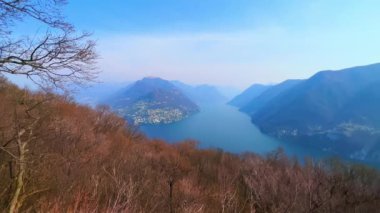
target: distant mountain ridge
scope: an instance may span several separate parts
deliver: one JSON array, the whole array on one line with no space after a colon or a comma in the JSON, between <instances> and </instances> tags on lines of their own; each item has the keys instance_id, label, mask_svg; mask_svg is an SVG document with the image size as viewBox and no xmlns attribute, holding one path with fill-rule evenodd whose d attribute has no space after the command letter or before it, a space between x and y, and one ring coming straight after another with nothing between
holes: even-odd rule
<instances>
[{"instance_id":1,"label":"distant mountain ridge","mask_svg":"<svg viewBox=\"0 0 380 213\"><path fill-rule=\"evenodd\" d=\"M240 108L240 110L247 113L251 115L253 114L261 108L268 104L270 101L282 93L290 89L303 81L304 80L287 80L285 81L280 83L269 88L256 97L251 100L246 104Z\"/></svg>"},{"instance_id":2,"label":"distant mountain ridge","mask_svg":"<svg viewBox=\"0 0 380 213\"><path fill-rule=\"evenodd\" d=\"M179 81L172 81L171 83L177 87L181 90L192 100L196 103L199 104L219 103L223 103L227 101L227 98L221 94L221 93L216 87L204 84L205 85L192 86Z\"/></svg>"},{"instance_id":3,"label":"distant mountain ridge","mask_svg":"<svg viewBox=\"0 0 380 213\"><path fill-rule=\"evenodd\" d=\"M200 110L199 107L191 100L178 88L168 81L160 78L149 77L138 81L123 91L118 92L117 95L108 101L114 110L120 115L131 121L136 125L143 124L151 124L170 123L181 120Z\"/></svg>"},{"instance_id":4,"label":"distant mountain ridge","mask_svg":"<svg viewBox=\"0 0 380 213\"><path fill-rule=\"evenodd\" d=\"M241 93L230 101L227 103L233 106L235 106L239 108L246 106L249 102L260 95L271 87L271 85L254 84L248 88Z\"/></svg>"}]
</instances>

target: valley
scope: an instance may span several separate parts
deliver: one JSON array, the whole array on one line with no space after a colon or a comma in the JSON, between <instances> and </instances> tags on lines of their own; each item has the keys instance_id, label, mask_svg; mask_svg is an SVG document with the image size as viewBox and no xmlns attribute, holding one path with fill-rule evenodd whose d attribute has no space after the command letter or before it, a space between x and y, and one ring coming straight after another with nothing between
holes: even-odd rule
<instances>
[{"instance_id":1,"label":"valley","mask_svg":"<svg viewBox=\"0 0 380 213\"><path fill-rule=\"evenodd\" d=\"M322 71L305 80L287 80L278 84L266 85L253 85L229 101L214 85L201 85L195 86L177 81L170 81L153 77L145 78L113 92L102 103L110 106L118 114L135 126L141 126L141 130L149 136L174 142L190 139L198 141L201 147L208 148L221 148L225 150L240 153L247 151L251 151L264 154L282 147L288 154L296 156L301 159L306 156L311 156L317 158L321 156L339 156L349 160L376 163L380 162L380 118L377 113L380 106L378 85L380 85L380 64L350 68L339 71ZM245 118L238 119L244 113Z\"/></svg>"}]
</instances>

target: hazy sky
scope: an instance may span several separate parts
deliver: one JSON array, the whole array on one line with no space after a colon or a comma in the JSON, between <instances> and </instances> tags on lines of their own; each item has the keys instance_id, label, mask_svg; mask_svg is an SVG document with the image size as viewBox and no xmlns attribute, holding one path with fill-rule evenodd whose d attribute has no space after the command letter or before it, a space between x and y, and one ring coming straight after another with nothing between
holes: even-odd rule
<instances>
[{"instance_id":1,"label":"hazy sky","mask_svg":"<svg viewBox=\"0 0 380 213\"><path fill-rule=\"evenodd\" d=\"M67 18L81 30L93 32L98 44L97 48L101 56L99 66L103 72L100 77L102 81L131 81L147 76L158 76L163 78L180 80L191 83L210 83L236 86L242 88L254 83L272 83L291 78L307 78L319 70L337 69L380 62L380 1L376 0L106 0L70 0L66 10Z\"/></svg>"}]
</instances>

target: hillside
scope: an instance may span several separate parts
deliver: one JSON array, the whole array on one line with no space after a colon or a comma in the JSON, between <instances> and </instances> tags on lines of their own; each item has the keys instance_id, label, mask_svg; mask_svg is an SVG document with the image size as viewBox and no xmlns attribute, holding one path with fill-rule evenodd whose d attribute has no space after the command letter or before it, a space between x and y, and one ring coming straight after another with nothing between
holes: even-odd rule
<instances>
[{"instance_id":1,"label":"hillside","mask_svg":"<svg viewBox=\"0 0 380 213\"><path fill-rule=\"evenodd\" d=\"M372 65L350 68L338 71L323 71L318 73L309 79L304 81L273 99L252 116L252 120L256 124L266 133L279 137L293 140L320 141L325 142L324 147L330 149L340 149L344 147L342 151L346 151L351 156L357 158L367 158L380 161L378 145L380 141L380 115L378 109L380 109L380 64L374 64Z\"/></svg>"},{"instance_id":2,"label":"hillside","mask_svg":"<svg viewBox=\"0 0 380 213\"><path fill-rule=\"evenodd\" d=\"M143 124L149 124L170 123L181 120L190 115L197 112L199 109L197 105L191 100L178 88L168 81L158 78L145 78L136 82L122 91L118 92L107 101L118 114L131 121L136 125Z\"/></svg>"},{"instance_id":3,"label":"hillside","mask_svg":"<svg viewBox=\"0 0 380 213\"><path fill-rule=\"evenodd\" d=\"M230 101L227 103L233 106L235 106L239 108L246 106L249 102L260 95L272 86L267 85L255 84L245 90L240 94L234 98Z\"/></svg>"},{"instance_id":4,"label":"hillside","mask_svg":"<svg viewBox=\"0 0 380 213\"><path fill-rule=\"evenodd\" d=\"M263 107L269 102L273 99L275 98L282 93L288 90L302 82L302 80L287 80L283 82L273 86L266 90L258 96L249 101L248 103L240 108L240 110L247 113L251 115L255 113L258 110Z\"/></svg>"}]
</instances>

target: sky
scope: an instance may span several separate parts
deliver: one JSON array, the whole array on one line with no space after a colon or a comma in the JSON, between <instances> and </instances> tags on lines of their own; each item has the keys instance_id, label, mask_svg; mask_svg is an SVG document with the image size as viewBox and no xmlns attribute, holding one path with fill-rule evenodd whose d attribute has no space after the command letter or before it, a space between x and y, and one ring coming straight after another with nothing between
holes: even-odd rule
<instances>
[{"instance_id":1,"label":"sky","mask_svg":"<svg viewBox=\"0 0 380 213\"><path fill-rule=\"evenodd\" d=\"M91 32L98 45L97 49L100 55L98 66L102 72L99 77L100 81L111 82L133 81L146 76L154 76L196 84L206 83L244 88L254 83L274 83L289 79L305 79L322 70L333 70L380 62L380 1L376 0L106 0L69 0L64 12L68 20L76 26L78 30Z\"/></svg>"}]
</instances>

